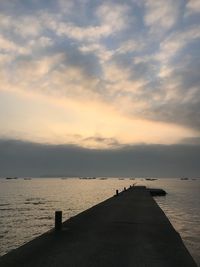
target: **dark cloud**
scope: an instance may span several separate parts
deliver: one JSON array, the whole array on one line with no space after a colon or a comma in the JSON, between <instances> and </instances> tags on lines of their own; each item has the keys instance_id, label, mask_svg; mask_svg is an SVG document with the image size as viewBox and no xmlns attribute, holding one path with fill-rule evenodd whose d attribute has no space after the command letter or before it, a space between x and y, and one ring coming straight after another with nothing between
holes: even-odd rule
<instances>
[{"instance_id":1,"label":"dark cloud","mask_svg":"<svg viewBox=\"0 0 200 267\"><path fill-rule=\"evenodd\" d=\"M122 175L127 176L146 176L169 177L192 176L200 176L200 167L199 163L200 151L200 145L194 145L183 144L175 145L136 145L123 147L119 147L115 149L88 149L71 145L53 145L32 143L13 140L0 140L0 176L38 176L47 174L52 175L73 175L82 176L86 175L103 176L118 176Z\"/></svg>"},{"instance_id":2,"label":"dark cloud","mask_svg":"<svg viewBox=\"0 0 200 267\"><path fill-rule=\"evenodd\" d=\"M131 80L136 80L143 79L149 81L155 79L157 74L157 68L156 70L157 65L155 60L147 61L142 62L142 56L140 62L135 62L135 58L140 59L141 54L140 56L137 52L131 52L133 51L123 54L115 55L113 58L113 62L120 68L124 71L125 70L126 70L130 73L129 78Z\"/></svg>"},{"instance_id":3,"label":"dark cloud","mask_svg":"<svg viewBox=\"0 0 200 267\"><path fill-rule=\"evenodd\" d=\"M90 136L92 137L88 137L81 140L84 142L84 141L89 142L87 141L92 142L94 142L100 144L106 145L108 146L112 146L116 147L121 145L120 144L117 139L113 138L97 137L96 137Z\"/></svg>"},{"instance_id":4,"label":"dark cloud","mask_svg":"<svg viewBox=\"0 0 200 267\"><path fill-rule=\"evenodd\" d=\"M178 103L174 101L173 101L162 104L156 107L152 107L152 109L148 111L144 111L146 112L146 116L152 119L159 121L169 122L172 123L177 124L188 127L188 128L192 128L198 131L200 130L200 101L196 103L189 102L187 103Z\"/></svg>"},{"instance_id":5,"label":"dark cloud","mask_svg":"<svg viewBox=\"0 0 200 267\"><path fill-rule=\"evenodd\" d=\"M96 54L92 52L85 54L80 51L77 44L76 44L69 42L65 39L60 39L55 41L54 45L48 48L44 48L43 53L45 49L45 54L50 57L51 57L58 54L63 54L63 58L62 59L59 63L60 66L70 67L74 67L81 70L84 75L89 78L96 77L100 77L102 72L101 65L98 58ZM55 69L59 70L59 66L54 66ZM38 57L42 56L39 53Z\"/></svg>"},{"instance_id":6,"label":"dark cloud","mask_svg":"<svg viewBox=\"0 0 200 267\"><path fill-rule=\"evenodd\" d=\"M93 77L100 77L101 75L101 67L98 59L96 55L93 53L84 54L79 51L78 50L73 48L74 49L66 49L65 51L66 55L64 63L67 65L65 66L73 66L80 69L86 76Z\"/></svg>"},{"instance_id":7,"label":"dark cloud","mask_svg":"<svg viewBox=\"0 0 200 267\"><path fill-rule=\"evenodd\" d=\"M177 56L175 56L172 62L173 66L174 64L174 69L172 74L174 79L175 77L180 83L181 90L186 92L190 89L194 87L200 87L200 77L199 73L200 65L200 58L199 51L200 45L199 40L195 40L192 44L188 45L183 49L182 48L181 53L177 53Z\"/></svg>"},{"instance_id":8,"label":"dark cloud","mask_svg":"<svg viewBox=\"0 0 200 267\"><path fill-rule=\"evenodd\" d=\"M53 10L56 12L60 11L59 8L57 1L52 0L48 0L48 6L46 2L38 0L33 0L35 1L29 0L25 0L27 1L21 0L17 0L15 1L0 1L0 9L3 10L4 14L12 15L16 16L20 16L26 14L31 15L43 9L48 11Z\"/></svg>"},{"instance_id":9,"label":"dark cloud","mask_svg":"<svg viewBox=\"0 0 200 267\"><path fill-rule=\"evenodd\" d=\"M189 138L190 137L182 139L180 143L185 144L196 145L200 145L200 137L191 137Z\"/></svg>"},{"instance_id":10,"label":"dark cloud","mask_svg":"<svg viewBox=\"0 0 200 267\"><path fill-rule=\"evenodd\" d=\"M156 87L156 92L154 89L152 92L152 97L149 98L150 110L144 111L146 116L152 119L161 121L170 122L188 127L200 131L200 77L199 73L200 65L199 47L199 43L195 42L192 46L187 47L174 59L172 63L173 65L172 72L168 78L162 83L160 87ZM164 99L168 92L168 87L170 86L170 82L174 82L178 84L174 90L176 97L174 98L169 98L168 100ZM152 102L151 106L151 100L154 95L159 94L161 101L158 101L158 103Z\"/></svg>"}]
</instances>

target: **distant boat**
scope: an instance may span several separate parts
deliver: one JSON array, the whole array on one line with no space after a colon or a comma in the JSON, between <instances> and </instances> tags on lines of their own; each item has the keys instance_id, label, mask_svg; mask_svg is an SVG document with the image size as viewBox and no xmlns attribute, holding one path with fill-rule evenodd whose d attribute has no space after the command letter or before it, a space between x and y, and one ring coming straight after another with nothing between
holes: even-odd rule
<instances>
[{"instance_id":1,"label":"distant boat","mask_svg":"<svg viewBox=\"0 0 200 267\"><path fill-rule=\"evenodd\" d=\"M105 177L98 178L101 180L105 180L109 178L106 177Z\"/></svg>"},{"instance_id":2,"label":"distant boat","mask_svg":"<svg viewBox=\"0 0 200 267\"><path fill-rule=\"evenodd\" d=\"M81 177L78 179L86 179L87 180L96 179L96 177Z\"/></svg>"},{"instance_id":3,"label":"distant boat","mask_svg":"<svg viewBox=\"0 0 200 267\"><path fill-rule=\"evenodd\" d=\"M16 179L18 179L18 177L6 177L7 180Z\"/></svg>"},{"instance_id":4,"label":"distant boat","mask_svg":"<svg viewBox=\"0 0 200 267\"><path fill-rule=\"evenodd\" d=\"M190 178L185 177L183 177L179 179L183 180L188 180Z\"/></svg>"},{"instance_id":5,"label":"distant boat","mask_svg":"<svg viewBox=\"0 0 200 267\"><path fill-rule=\"evenodd\" d=\"M145 180L150 181L154 181L158 179L154 178L146 178Z\"/></svg>"}]
</instances>

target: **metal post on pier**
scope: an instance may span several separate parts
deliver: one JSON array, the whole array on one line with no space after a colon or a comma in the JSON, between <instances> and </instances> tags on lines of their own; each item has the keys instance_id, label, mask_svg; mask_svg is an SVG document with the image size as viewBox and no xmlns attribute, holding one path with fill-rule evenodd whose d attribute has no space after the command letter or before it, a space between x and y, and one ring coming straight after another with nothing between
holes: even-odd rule
<instances>
[{"instance_id":1,"label":"metal post on pier","mask_svg":"<svg viewBox=\"0 0 200 267\"><path fill-rule=\"evenodd\" d=\"M55 211L55 230L57 231L61 231L62 229L62 211Z\"/></svg>"}]
</instances>

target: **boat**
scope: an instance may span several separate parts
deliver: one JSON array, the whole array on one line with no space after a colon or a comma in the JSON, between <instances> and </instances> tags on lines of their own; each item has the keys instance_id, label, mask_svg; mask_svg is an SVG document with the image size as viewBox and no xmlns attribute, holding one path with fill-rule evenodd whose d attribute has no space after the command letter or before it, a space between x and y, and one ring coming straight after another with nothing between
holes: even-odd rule
<instances>
[{"instance_id":1,"label":"boat","mask_svg":"<svg viewBox=\"0 0 200 267\"><path fill-rule=\"evenodd\" d=\"M91 180L96 179L96 177L81 177L78 179L82 179Z\"/></svg>"},{"instance_id":2,"label":"boat","mask_svg":"<svg viewBox=\"0 0 200 267\"><path fill-rule=\"evenodd\" d=\"M7 180L18 179L18 177L6 177Z\"/></svg>"}]
</instances>

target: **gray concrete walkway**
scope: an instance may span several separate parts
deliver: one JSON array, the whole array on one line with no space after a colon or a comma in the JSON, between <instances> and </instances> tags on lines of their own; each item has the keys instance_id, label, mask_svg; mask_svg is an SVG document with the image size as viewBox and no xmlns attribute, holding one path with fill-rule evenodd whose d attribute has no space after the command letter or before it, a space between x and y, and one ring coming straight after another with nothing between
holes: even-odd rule
<instances>
[{"instance_id":1,"label":"gray concrete walkway","mask_svg":"<svg viewBox=\"0 0 200 267\"><path fill-rule=\"evenodd\" d=\"M152 267L193 267L197 266L184 245L179 235L174 229L165 215L144 187L134 187L115 197L113 197L72 218L64 223L64 228L61 233L50 232L45 234L8 254L0 258L0 267L6 267L14 266L17 267L41 267L57 267L61 266L72 267Z\"/></svg>"}]
</instances>

